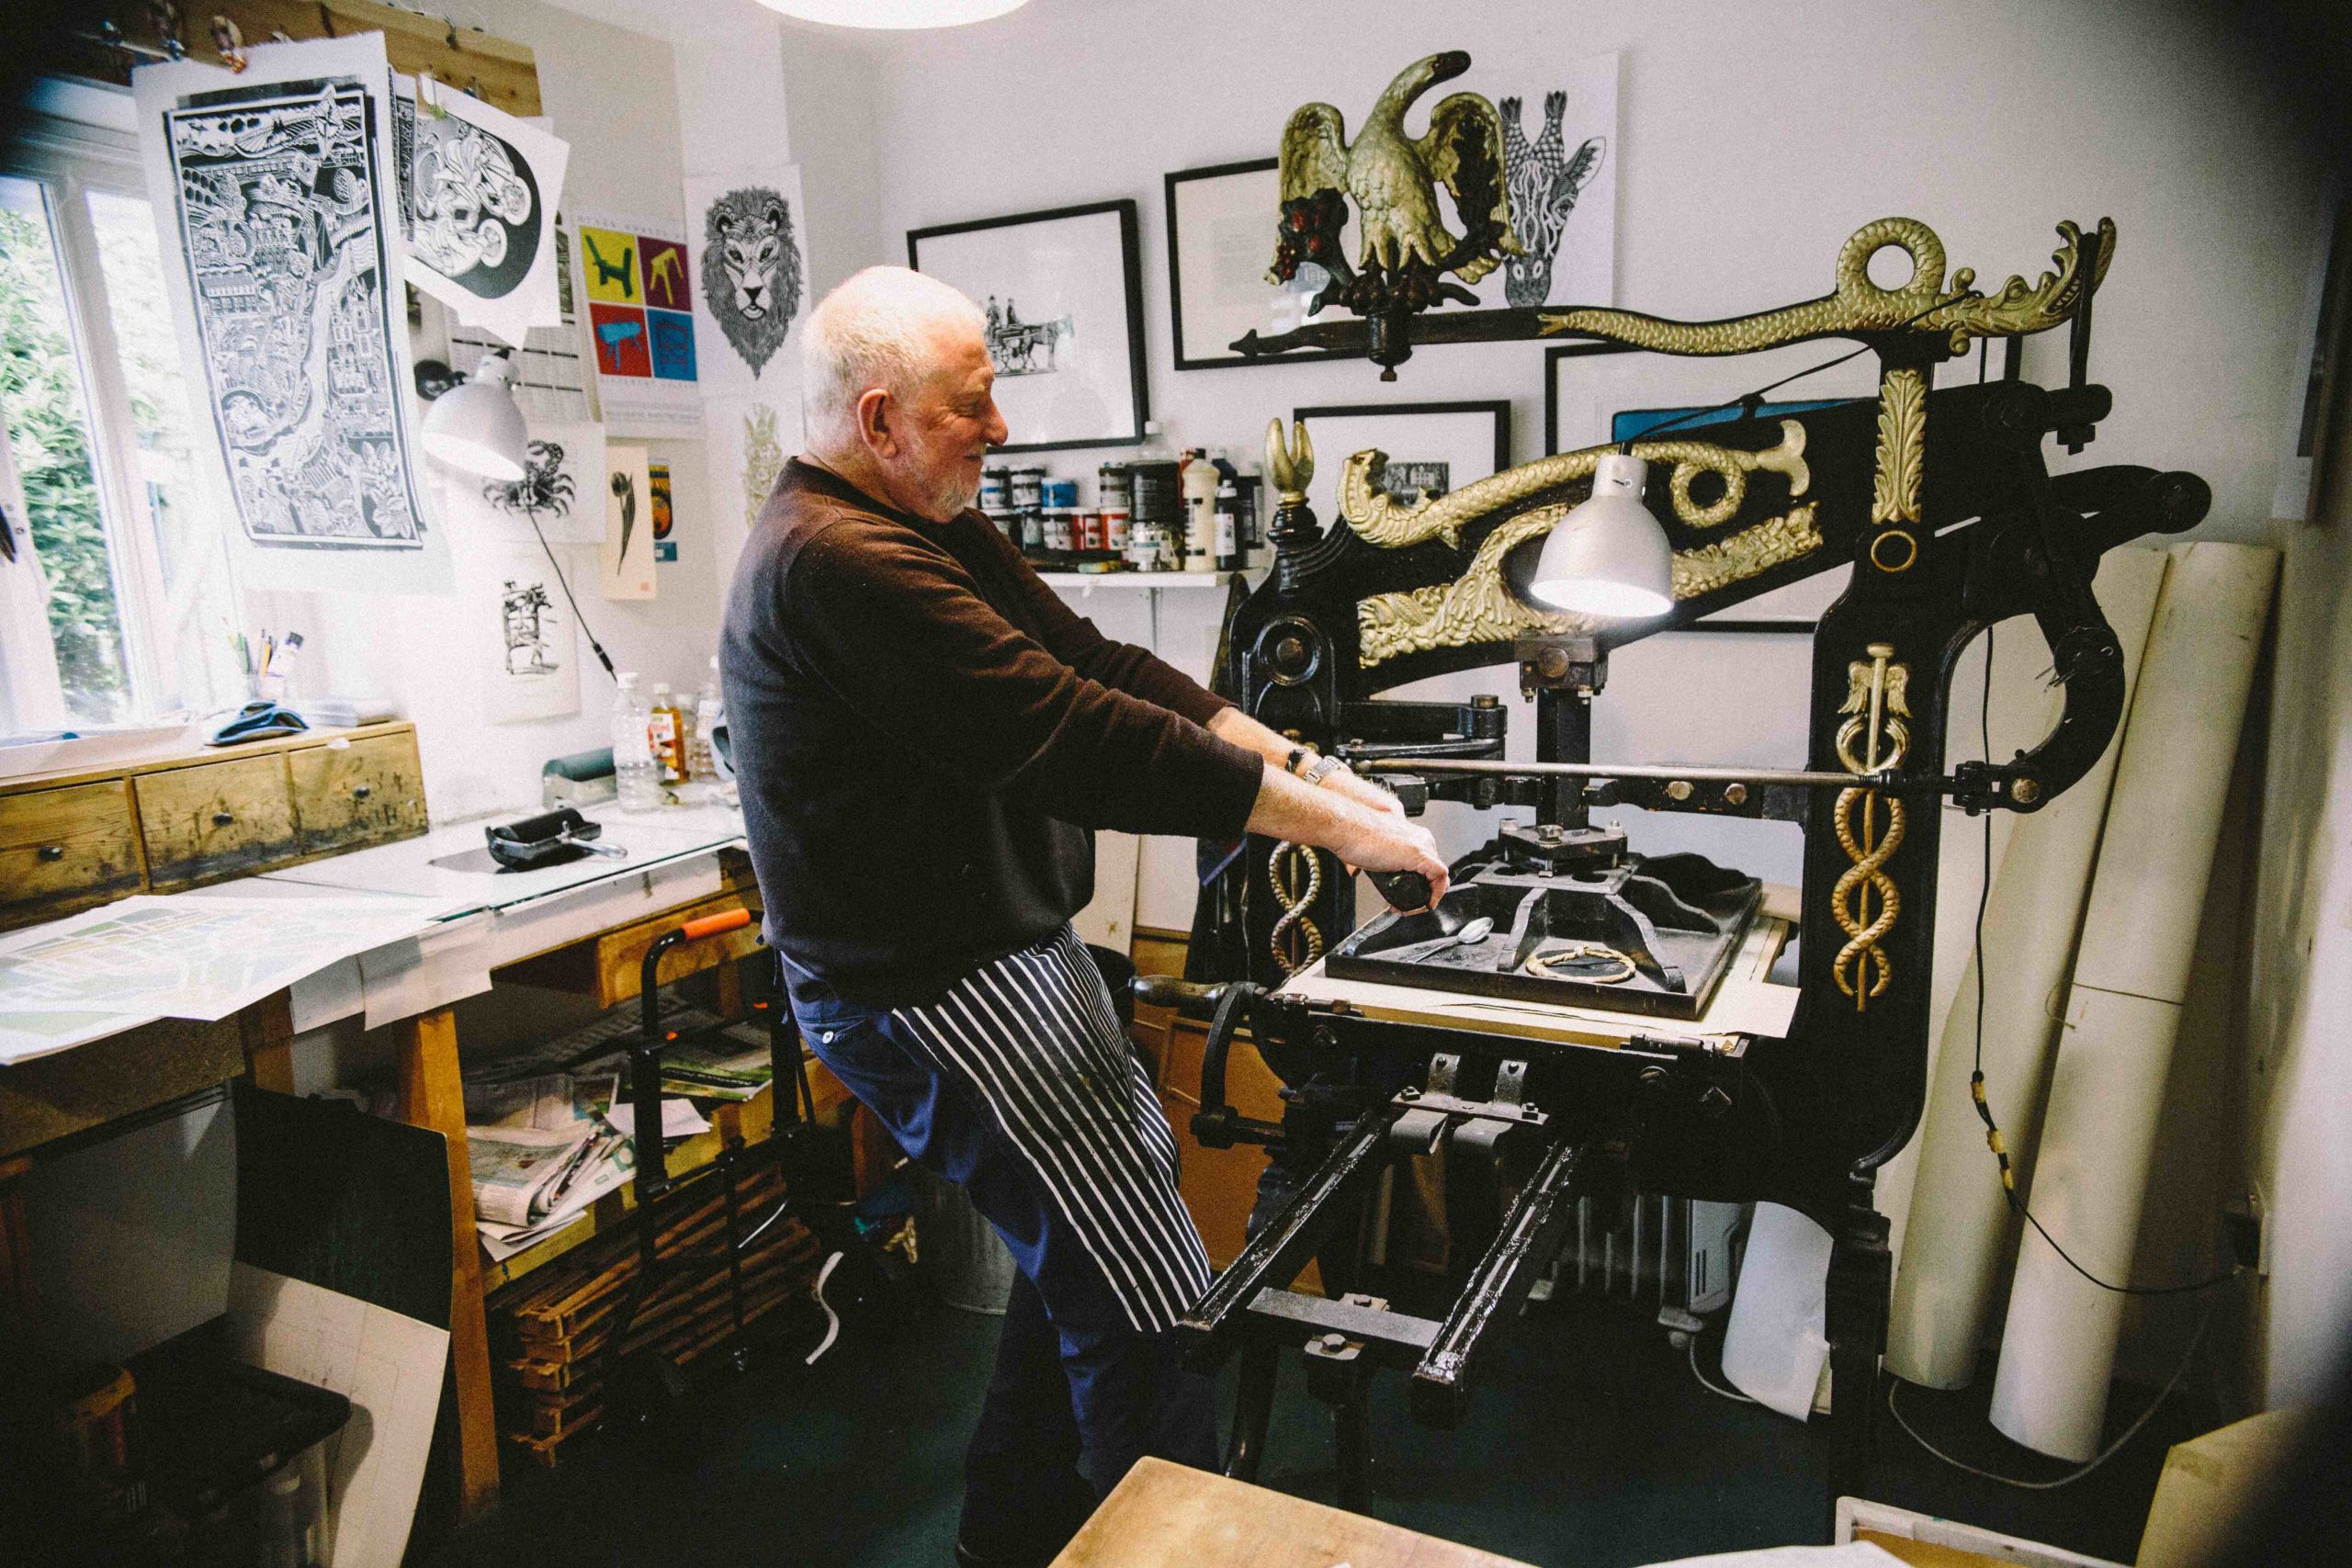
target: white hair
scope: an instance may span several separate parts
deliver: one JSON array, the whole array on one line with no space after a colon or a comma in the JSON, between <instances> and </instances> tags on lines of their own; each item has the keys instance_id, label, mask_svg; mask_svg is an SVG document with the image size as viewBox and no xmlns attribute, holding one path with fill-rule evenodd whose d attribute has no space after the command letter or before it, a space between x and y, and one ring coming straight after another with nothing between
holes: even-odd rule
<instances>
[{"instance_id":1,"label":"white hair","mask_svg":"<svg viewBox=\"0 0 2352 1568\"><path fill-rule=\"evenodd\" d=\"M830 292L809 314L803 333L804 396L807 426L812 434L844 434L852 424L858 401L866 391L879 387L904 397L919 383L932 353L933 334L940 326L968 326L976 334L985 331L985 313L967 295L938 280L905 267L877 265L861 270Z\"/></svg>"}]
</instances>

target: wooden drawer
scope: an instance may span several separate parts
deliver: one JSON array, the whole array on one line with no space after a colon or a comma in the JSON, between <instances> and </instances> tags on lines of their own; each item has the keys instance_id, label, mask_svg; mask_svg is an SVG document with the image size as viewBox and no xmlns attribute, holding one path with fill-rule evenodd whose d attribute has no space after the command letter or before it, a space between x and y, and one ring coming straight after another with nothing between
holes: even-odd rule
<instances>
[{"instance_id":1,"label":"wooden drawer","mask_svg":"<svg viewBox=\"0 0 2352 1568\"><path fill-rule=\"evenodd\" d=\"M129 791L123 780L110 781L0 796L0 925L18 925L51 919L141 888L141 865Z\"/></svg>"},{"instance_id":2,"label":"wooden drawer","mask_svg":"<svg viewBox=\"0 0 2352 1568\"><path fill-rule=\"evenodd\" d=\"M294 750L288 756L294 816L301 852L308 854L390 841L422 834L427 827L420 765L412 732Z\"/></svg>"},{"instance_id":3,"label":"wooden drawer","mask_svg":"<svg viewBox=\"0 0 2352 1568\"><path fill-rule=\"evenodd\" d=\"M144 834L151 887L161 893L229 878L294 852L297 836L285 755L279 752L141 774L133 780L141 825Z\"/></svg>"}]
</instances>

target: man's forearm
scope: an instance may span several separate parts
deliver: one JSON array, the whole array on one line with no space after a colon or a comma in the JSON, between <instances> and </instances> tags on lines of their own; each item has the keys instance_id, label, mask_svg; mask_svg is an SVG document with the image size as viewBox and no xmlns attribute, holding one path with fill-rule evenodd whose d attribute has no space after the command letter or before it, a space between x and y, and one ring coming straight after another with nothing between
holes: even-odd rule
<instances>
[{"instance_id":1,"label":"man's forearm","mask_svg":"<svg viewBox=\"0 0 2352 1568\"><path fill-rule=\"evenodd\" d=\"M1216 714L1207 728L1219 738L1253 751L1280 770L1283 769L1296 743L1233 707ZM1325 788L1362 807L1393 815L1402 815L1402 808L1392 793L1350 772L1337 772L1326 776Z\"/></svg>"}]
</instances>

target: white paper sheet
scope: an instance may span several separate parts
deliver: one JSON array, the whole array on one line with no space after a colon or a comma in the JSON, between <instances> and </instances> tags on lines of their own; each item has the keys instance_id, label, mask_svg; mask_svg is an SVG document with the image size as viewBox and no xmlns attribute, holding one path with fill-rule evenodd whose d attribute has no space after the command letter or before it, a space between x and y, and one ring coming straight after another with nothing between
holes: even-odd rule
<instances>
[{"instance_id":1,"label":"white paper sheet","mask_svg":"<svg viewBox=\"0 0 2352 1568\"><path fill-rule=\"evenodd\" d=\"M232 1267L228 1312L235 1355L246 1363L346 1395L354 1404L350 1420L332 1447L330 1471L334 1528L331 1558L337 1568L397 1568L405 1550L434 1427L449 1337L447 1331L329 1290L238 1262Z\"/></svg>"},{"instance_id":2,"label":"white paper sheet","mask_svg":"<svg viewBox=\"0 0 2352 1568\"><path fill-rule=\"evenodd\" d=\"M605 536L605 440L601 423L526 416L529 432L526 479L510 484L478 480L447 472L443 478L444 505L455 526L503 542L537 544L542 535L549 544L600 544Z\"/></svg>"},{"instance_id":3,"label":"white paper sheet","mask_svg":"<svg viewBox=\"0 0 2352 1568\"><path fill-rule=\"evenodd\" d=\"M661 1102L662 1136L666 1140L693 1136L709 1129L710 1122L689 1100L664 1096ZM634 1104L626 1099L616 1098L605 1113L605 1119L616 1130L628 1136L635 1135Z\"/></svg>"},{"instance_id":4,"label":"white paper sheet","mask_svg":"<svg viewBox=\"0 0 2352 1568\"><path fill-rule=\"evenodd\" d=\"M153 1021L148 1017L93 1011L33 1011L26 1012L0 1012L0 1065L10 1065L52 1055Z\"/></svg>"},{"instance_id":5,"label":"white paper sheet","mask_svg":"<svg viewBox=\"0 0 2352 1568\"><path fill-rule=\"evenodd\" d=\"M0 939L0 1014L69 1010L216 1021L340 959L400 941L427 927L447 905L427 901L309 897L249 897L192 894L165 897L140 896Z\"/></svg>"},{"instance_id":6,"label":"white paper sheet","mask_svg":"<svg viewBox=\"0 0 2352 1568\"><path fill-rule=\"evenodd\" d=\"M599 577L603 598L609 600L652 599L656 594L652 501L646 447L608 444L606 450L606 528L599 557Z\"/></svg>"},{"instance_id":7,"label":"white paper sheet","mask_svg":"<svg viewBox=\"0 0 2352 1568\"><path fill-rule=\"evenodd\" d=\"M519 346L530 327L560 325L555 224L569 153L568 144L457 89L426 83L419 101L413 161L403 171L413 227L406 243L407 280L450 306L463 321L480 326Z\"/></svg>"},{"instance_id":8,"label":"white paper sheet","mask_svg":"<svg viewBox=\"0 0 2352 1568\"><path fill-rule=\"evenodd\" d=\"M390 84L381 34L252 46L243 73L185 60L132 73L142 158L158 225L165 279L196 399L213 432L199 464L208 505L234 519L239 579L246 588L421 593L447 592L450 578L446 537L423 509L413 474L419 458L408 421L411 355L402 295Z\"/></svg>"},{"instance_id":9,"label":"white paper sheet","mask_svg":"<svg viewBox=\"0 0 2352 1568\"><path fill-rule=\"evenodd\" d=\"M571 603L550 560L549 552L536 541L514 543L470 540L462 554L460 579L470 658L477 668L476 686L484 721L496 725L565 717L580 711L580 648Z\"/></svg>"},{"instance_id":10,"label":"white paper sheet","mask_svg":"<svg viewBox=\"0 0 2352 1568\"><path fill-rule=\"evenodd\" d=\"M467 997L487 993L492 987L484 941L492 917L484 913L448 922L359 954L367 1027L372 1029L441 1008Z\"/></svg>"},{"instance_id":11,"label":"white paper sheet","mask_svg":"<svg viewBox=\"0 0 2352 1568\"><path fill-rule=\"evenodd\" d=\"M689 231L700 247L694 305L702 355L701 379L715 390L737 395L773 389L798 379L797 351L790 337L812 302L800 168L793 164L776 164L731 176L690 178L683 183Z\"/></svg>"}]
</instances>

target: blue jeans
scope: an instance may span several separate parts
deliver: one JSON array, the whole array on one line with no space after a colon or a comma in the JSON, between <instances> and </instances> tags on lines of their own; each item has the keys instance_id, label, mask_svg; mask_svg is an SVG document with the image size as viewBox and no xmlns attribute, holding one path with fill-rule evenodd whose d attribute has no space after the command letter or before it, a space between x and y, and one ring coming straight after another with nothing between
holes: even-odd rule
<instances>
[{"instance_id":1,"label":"blue jeans","mask_svg":"<svg viewBox=\"0 0 2352 1568\"><path fill-rule=\"evenodd\" d=\"M1001 1329L997 1361L967 1457L962 1538L978 1551L1020 1556L1054 1551L1144 1453L1207 1469L1218 1468L1213 1380L1180 1367L1170 1325L1207 1282L1205 1258L1174 1193L1173 1138L1082 948L1067 928L1035 949L995 962L932 1007L872 1009L819 994L795 999L795 1016L812 1050L884 1124L913 1159L961 1184L1011 1250L1019 1269Z\"/></svg>"}]
</instances>

